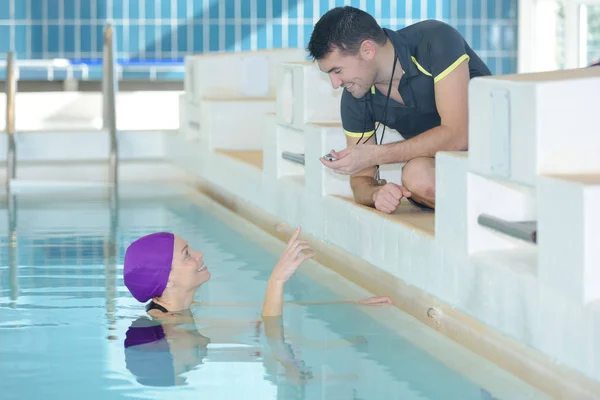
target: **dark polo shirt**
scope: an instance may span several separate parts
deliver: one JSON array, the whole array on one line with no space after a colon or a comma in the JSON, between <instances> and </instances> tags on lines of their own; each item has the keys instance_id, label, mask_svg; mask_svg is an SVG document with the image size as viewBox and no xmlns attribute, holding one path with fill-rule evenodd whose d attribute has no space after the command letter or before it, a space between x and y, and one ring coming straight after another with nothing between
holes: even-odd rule
<instances>
[{"instance_id":1,"label":"dark polo shirt","mask_svg":"<svg viewBox=\"0 0 600 400\"><path fill-rule=\"evenodd\" d=\"M462 62L467 60L469 64L470 78L491 75L490 70L470 47L456 29L446 23L435 20L425 20L395 31L383 28L395 49L404 73L399 83L398 90L405 104L401 104L390 98L386 118L382 121L387 92L382 93L373 86L370 92L358 100L344 88L341 101L341 119L346 135L359 138L364 134L365 140L374 133L376 121L380 121L384 125L396 130L407 139L440 125L441 119L436 107L434 84L443 79Z\"/></svg>"}]
</instances>

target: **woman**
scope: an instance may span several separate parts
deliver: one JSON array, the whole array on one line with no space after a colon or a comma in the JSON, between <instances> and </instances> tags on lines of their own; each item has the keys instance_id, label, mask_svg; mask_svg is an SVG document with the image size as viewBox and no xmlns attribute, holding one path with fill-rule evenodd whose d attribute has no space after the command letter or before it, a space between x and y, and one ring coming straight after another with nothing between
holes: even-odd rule
<instances>
[{"instance_id":1,"label":"woman","mask_svg":"<svg viewBox=\"0 0 600 400\"><path fill-rule=\"evenodd\" d=\"M126 367L140 383L150 386L168 386L186 384L183 374L203 363L209 344L236 344L239 333L248 332L249 326L246 320L232 326L224 326L223 321L217 321L209 327L204 327L201 335L195 327L195 318L189 309L198 288L210 279L211 275L203 260L203 254L190 248L187 242L179 236L163 231L142 237L131 244L127 249L124 262L124 283L131 293L139 302L148 302L146 309L151 319L140 317L131 324L124 342ZM245 360L251 362L263 362L269 379L276 383L277 364L282 366L288 379L298 385L303 385L309 379L313 379L311 372L295 354L292 348L285 340L280 317L282 313L284 285L304 261L316 255L307 242L298 239L302 229L298 228L275 266L268 281L262 312L262 321L251 321L255 336L260 337L259 326L264 325L267 349L240 347L241 352L233 357L244 361L249 353L256 354L256 359ZM361 343L365 338L328 340L325 347L330 348ZM362 304L391 304L389 297L374 297L358 302ZM302 340L304 346L323 345L318 342ZM218 362L219 357L218 350L213 349L211 359ZM228 350L227 361L233 356ZM205 325L208 321L201 319Z\"/></svg>"},{"instance_id":2,"label":"woman","mask_svg":"<svg viewBox=\"0 0 600 400\"><path fill-rule=\"evenodd\" d=\"M158 232L139 238L128 247L124 260L124 283L132 295L140 302L150 301L145 308L150 316L160 316L168 313L188 310L193 302L194 296L199 287L210 279L211 274L204 262L202 253L190 248L187 242L179 236L166 232ZM298 240L302 229L298 227L289 241L286 248L274 268L268 281L262 312L262 317L281 316L283 304L283 293L285 284L304 261L316 255L307 241ZM391 304L389 297L374 297L357 302L361 304Z\"/></svg>"}]
</instances>

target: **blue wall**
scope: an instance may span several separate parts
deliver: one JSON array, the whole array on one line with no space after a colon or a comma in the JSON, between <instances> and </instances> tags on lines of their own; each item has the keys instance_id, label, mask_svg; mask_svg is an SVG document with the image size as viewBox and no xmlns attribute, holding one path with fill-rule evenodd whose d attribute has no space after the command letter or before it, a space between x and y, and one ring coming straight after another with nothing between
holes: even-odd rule
<instances>
[{"instance_id":1,"label":"blue wall","mask_svg":"<svg viewBox=\"0 0 600 400\"><path fill-rule=\"evenodd\" d=\"M5 59L5 53L11 48L15 50L19 59L67 58L71 60L98 60L101 56L103 23L111 18L116 26L118 59L134 61L155 60L181 60L185 54L215 51L231 51L268 48L306 46L315 21L332 6L348 4L362 8L376 17L383 26L396 29L421 19L434 18L446 21L458 28L495 73L516 72L517 35L517 0L317 0L311 1L289 0L0 0L0 57Z\"/></svg>"}]
</instances>

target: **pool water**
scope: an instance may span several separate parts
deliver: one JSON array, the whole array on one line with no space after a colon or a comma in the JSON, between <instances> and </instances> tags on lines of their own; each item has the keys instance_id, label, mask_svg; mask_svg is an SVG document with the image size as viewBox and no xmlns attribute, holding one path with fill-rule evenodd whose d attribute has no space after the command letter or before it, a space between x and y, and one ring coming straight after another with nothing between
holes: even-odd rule
<instances>
[{"instance_id":1,"label":"pool water","mask_svg":"<svg viewBox=\"0 0 600 400\"><path fill-rule=\"evenodd\" d=\"M542 393L483 359L462 348L396 308L359 306L352 302L370 294L314 262L307 262L286 286L283 320L260 318L266 282L284 244L271 237L199 195L176 193L171 197L161 190L161 196L138 195L120 199L118 211L100 196L64 194L50 198L30 195L17 198L16 215L12 224L6 206L2 211L0 237L0 399L66 398L105 399L135 398L164 399L409 399L519 399L546 398ZM141 235L164 229L182 235L194 249L202 251L213 278L198 290L190 315L161 330L146 316L143 305L132 298L122 282L122 261L127 245ZM130 344L144 337L146 344ZM275 333L268 338L265 329Z\"/></svg>"}]
</instances>

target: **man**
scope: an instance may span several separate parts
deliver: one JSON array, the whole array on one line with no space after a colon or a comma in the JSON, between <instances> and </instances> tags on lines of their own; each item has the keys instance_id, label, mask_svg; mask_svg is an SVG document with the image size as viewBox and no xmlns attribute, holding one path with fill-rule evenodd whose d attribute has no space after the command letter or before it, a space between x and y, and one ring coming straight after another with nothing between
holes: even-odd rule
<instances>
[{"instance_id":1,"label":"man","mask_svg":"<svg viewBox=\"0 0 600 400\"><path fill-rule=\"evenodd\" d=\"M420 22L396 31L381 28L372 16L356 8L347 6L330 9L315 25L308 47L311 57L317 61L320 70L328 74L335 89L342 86L341 113L343 128L346 134L348 147L340 152L332 151L333 161L320 158L323 164L338 173L351 175L351 185L356 201L387 213L395 212L403 197L420 208L435 209L435 154L439 151L462 151L468 148L468 82L473 77L491 75L490 71L454 28L440 21L430 20ZM378 178L378 165L404 162L401 184L380 182ZM382 145L376 134L380 122L383 126L382 137L386 126L397 130L406 140Z\"/></svg>"}]
</instances>

